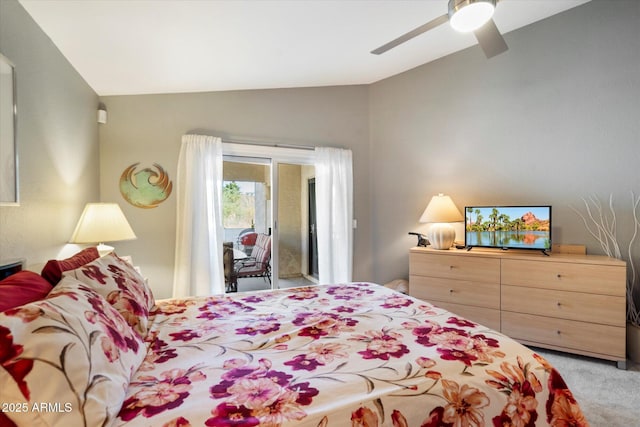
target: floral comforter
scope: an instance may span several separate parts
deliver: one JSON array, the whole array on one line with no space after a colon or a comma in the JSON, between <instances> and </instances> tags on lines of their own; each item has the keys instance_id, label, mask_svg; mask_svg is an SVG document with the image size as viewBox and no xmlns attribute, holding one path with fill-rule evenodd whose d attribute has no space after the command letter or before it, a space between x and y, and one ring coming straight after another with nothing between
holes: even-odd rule
<instances>
[{"instance_id":1,"label":"floral comforter","mask_svg":"<svg viewBox=\"0 0 640 427\"><path fill-rule=\"evenodd\" d=\"M359 283L311 287L176 300L159 301L150 319L147 356L131 380L124 403L114 424L130 426L346 426L543 426L588 425L579 407L558 372L538 355L504 335L421 301L374 284Z\"/></svg>"}]
</instances>

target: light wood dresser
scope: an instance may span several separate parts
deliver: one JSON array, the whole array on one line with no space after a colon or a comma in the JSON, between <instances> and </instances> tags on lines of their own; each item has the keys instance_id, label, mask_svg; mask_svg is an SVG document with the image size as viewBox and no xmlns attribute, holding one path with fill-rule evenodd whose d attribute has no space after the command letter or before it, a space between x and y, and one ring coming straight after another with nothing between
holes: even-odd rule
<instances>
[{"instance_id":1,"label":"light wood dresser","mask_svg":"<svg viewBox=\"0 0 640 427\"><path fill-rule=\"evenodd\" d=\"M471 250L436 250L416 247L410 250L410 295L422 299L503 333L525 344L616 361L619 368L626 369L626 262L605 256L553 253L548 256L536 251L497 251L475 248Z\"/></svg>"}]
</instances>

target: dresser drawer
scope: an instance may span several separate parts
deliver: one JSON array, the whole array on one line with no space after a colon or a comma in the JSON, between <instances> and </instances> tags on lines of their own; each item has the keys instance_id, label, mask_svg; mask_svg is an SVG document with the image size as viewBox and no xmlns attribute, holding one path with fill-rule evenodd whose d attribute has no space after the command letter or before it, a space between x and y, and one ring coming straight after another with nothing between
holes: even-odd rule
<instances>
[{"instance_id":1,"label":"dresser drawer","mask_svg":"<svg viewBox=\"0 0 640 427\"><path fill-rule=\"evenodd\" d=\"M524 314L507 312L503 311L501 315L501 324L503 333L515 339L529 343L533 345L537 344L546 345L569 350L574 350L605 355L622 360L626 359L625 338L626 331L625 327L618 327L567 320Z\"/></svg>"},{"instance_id":2,"label":"dresser drawer","mask_svg":"<svg viewBox=\"0 0 640 427\"><path fill-rule=\"evenodd\" d=\"M500 320L501 314L499 310L494 309L490 309L459 304L434 301L432 304L448 311L456 315L495 330L499 332L501 322Z\"/></svg>"},{"instance_id":3,"label":"dresser drawer","mask_svg":"<svg viewBox=\"0 0 640 427\"><path fill-rule=\"evenodd\" d=\"M626 301L624 297L552 290L503 285L501 289L501 306L502 310L520 313L524 313L573 320L616 326L625 327L626 323L625 313L626 307Z\"/></svg>"},{"instance_id":4,"label":"dresser drawer","mask_svg":"<svg viewBox=\"0 0 640 427\"><path fill-rule=\"evenodd\" d=\"M539 261L508 259L503 259L501 270L502 284L579 292L626 297L625 285L626 281L626 267L592 264L545 261Z\"/></svg>"},{"instance_id":5,"label":"dresser drawer","mask_svg":"<svg viewBox=\"0 0 640 427\"><path fill-rule=\"evenodd\" d=\"M500 283L500 260L495 258L490 258L471 256L449 255L444 255L428 253L412 253L410 255L410 273L412 276L416 275L482 282Z\"/></svg>"},{"instance_id":6,"label":"dresser drawer","mask_svg":"<svg viewBox=\"0 0 640 427\"><path fill-rule=\"evenodd\" d=\"M483 307L496 309L500 309L500 287L499 283L494 283L447 279L436 277L416 276L412 275L410 278L410 295L427 301L438 301Z\"/></svg>"}]
</instances>

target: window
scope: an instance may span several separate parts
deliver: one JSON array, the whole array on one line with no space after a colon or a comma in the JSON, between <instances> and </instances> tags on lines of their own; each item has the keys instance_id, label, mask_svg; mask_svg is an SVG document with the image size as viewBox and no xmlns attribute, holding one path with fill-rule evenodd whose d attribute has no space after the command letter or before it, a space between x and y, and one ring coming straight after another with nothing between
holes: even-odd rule
<instances>
[{"instance_id":1,"label":"window","mask_svg":"<svg viewBox=\"0 0 640 427\"><path fill-rule=\"evenodd\" d=\"M255 198L256 190L256 183L244 181L223 181L223 227L226 229L237 229L254 228L255 224L255 220L256 202Z\"/></svg>"}]
</instances>

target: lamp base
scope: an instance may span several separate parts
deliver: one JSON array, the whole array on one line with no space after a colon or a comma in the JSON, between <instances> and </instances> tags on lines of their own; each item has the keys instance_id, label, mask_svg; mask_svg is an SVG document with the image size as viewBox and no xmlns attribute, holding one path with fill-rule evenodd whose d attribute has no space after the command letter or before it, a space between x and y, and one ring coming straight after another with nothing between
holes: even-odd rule
<instances>
[{"instance_id":1,"label":"lamp base","mask_svg":"<svg viewBox=\"0 0 640 427\"><path fill-rule=\"evenodd\" d=\"M115 248L111 246L106 245L103 243L99 243L101 244L97 245L97 249L100 257L102 257L112 252Z\"/></svg>"},{"instance_id":2,"label":"lamp base","mask_svg":"<svg viewBox=\"0 0 640 427\"><path fill-rule=\"evenodd\" d=\"M448 223L435 223L431 225L428 233L428 237L430 242L433 249L444 250L449 250L452 246L456 235L454 227Z\"/></svg>"}]
</instances>

